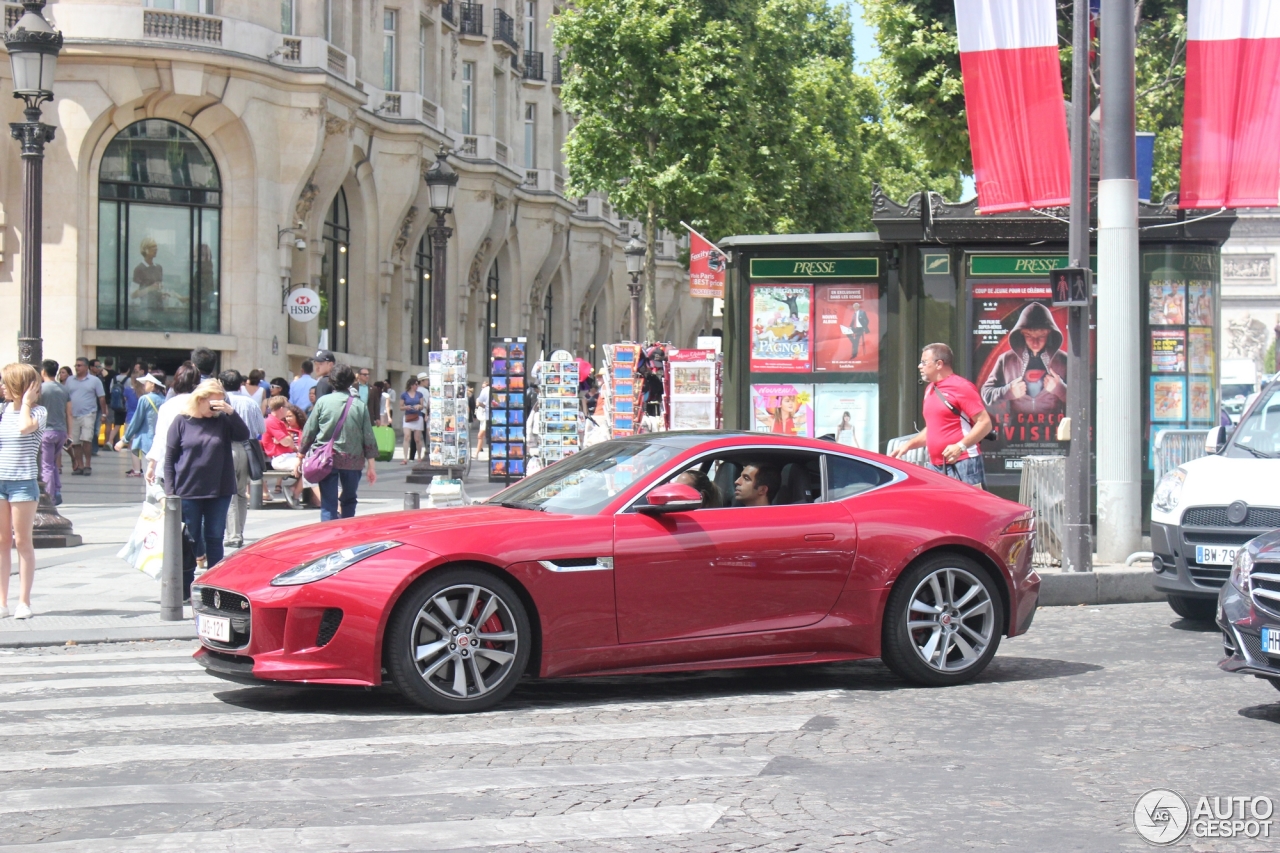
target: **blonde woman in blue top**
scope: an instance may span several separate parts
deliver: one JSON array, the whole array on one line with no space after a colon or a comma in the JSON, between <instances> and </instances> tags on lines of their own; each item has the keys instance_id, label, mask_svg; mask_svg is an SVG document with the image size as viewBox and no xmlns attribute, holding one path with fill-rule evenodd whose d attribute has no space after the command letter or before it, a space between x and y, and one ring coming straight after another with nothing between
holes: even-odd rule
<instances>
[{"instance_id":1,"label":"blonde woman in blue top","mask_svg":"<svg viewBox=\"0 0 1280 853\"><path fill-rule=\"evenodd\" d=\"M13 614L16 619L27 619L33 615L30 602L35 570L35 558L33 544L33 524L39 497L38 456L42 434L46 421L46 410L39 405L40 377L30 365L13 363L5 366L0 374L7 400L0 404L0 619L9 616L8 597L12 567L11 551L16 544L19 556L20 584L19 602Z\"/></svg>"}]
</instances>

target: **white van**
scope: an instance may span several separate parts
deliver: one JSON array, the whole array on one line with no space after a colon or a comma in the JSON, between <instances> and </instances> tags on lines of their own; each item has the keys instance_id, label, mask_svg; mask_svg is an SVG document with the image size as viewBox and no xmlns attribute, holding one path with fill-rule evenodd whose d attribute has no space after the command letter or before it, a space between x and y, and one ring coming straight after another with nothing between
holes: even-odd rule
<instances>
[{"instance_id":1,"label":"white van","mask_svg":"<svg viewBox=\"0 0 1280 853\"><path fill-rule=\"evenodd\" d=\"M1280 381L1273 381L1264 387L1233 427L1215 427L1206 438L1207 456L1185 463L1164 476L1156 486L1152 509L1151 533L1155 589L1166 593L1172 610L1187 619L1213 621L1219 589L1227 582L1238 548L1258 535L1280 528Z\"/></svg>"}]
</instances>

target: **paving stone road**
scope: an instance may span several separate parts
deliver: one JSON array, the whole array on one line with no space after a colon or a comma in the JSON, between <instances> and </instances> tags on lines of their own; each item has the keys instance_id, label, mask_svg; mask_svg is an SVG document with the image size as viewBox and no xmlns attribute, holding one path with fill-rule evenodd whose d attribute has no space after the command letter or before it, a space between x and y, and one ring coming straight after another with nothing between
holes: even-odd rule
<instances>
[{"instance_id":1,"label":"paving stone road","mask_svg":"<svg viewBox=\"0 0 1280 853\"><path fill-rule=\"evenodd\" d=\"M1104 607L1043 608L1029 636L1007 642L979 681L956 689L920 690L901 683L877 662L638 677L527 682L496 712L466 717L421 715L389 692L239 687L207 677L187 658L192 644L178 641L0 651L0 851L433 851L464 849L562 851L1145 850L1130 820L1139 794L1167 786L1187 796L1280 795L1280 693L1263 681L1220 673L1218 635L1176 618L1163 603ZM1184 841L1173 849L1274 850L1276 841Z\"/></svg>"}]
</instances>

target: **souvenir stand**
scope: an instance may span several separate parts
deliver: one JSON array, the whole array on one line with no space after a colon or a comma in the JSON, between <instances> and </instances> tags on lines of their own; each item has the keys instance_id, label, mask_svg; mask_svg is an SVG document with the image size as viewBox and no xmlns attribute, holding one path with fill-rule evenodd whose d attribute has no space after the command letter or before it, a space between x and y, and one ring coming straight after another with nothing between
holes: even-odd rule
<instances>
[{"instance_id":1,"label":"souvenir stand","mask_svg":"<svg viewBox=\"0 0 1280 853\"><path fill-rule=\"evenodd\" d=\"M430 484L428 495L429 505L441 506L464 500L462 485L470 466L468 415L466 385L468 355L466 351L445 349L428 353L428 379L426 391L428 407L425 438L427 445L422 463L416 465L406 479L408 483Z\"/></svg>"},{"instance_id":2,"label":"souvenir stand","mask_svg":"<svg viewBox=\"0 0 1280 853\"><path fill-rule=\"evenodd\" d=\"M526 472L526 434L525 420L527 339L523 337L490 338L489 354L490 395L488 444L489 448L489 481L506 483L523 478Z\"/></svg>"},{"instance_id":3,"label":"souvenir stand","mask_svg":"<svg viewBox=\"0 0 1280 853\"><path fill-rule=\"evenodd\" d=\"M604 345L604 369L601 376L601 394L597 411L603 412L609 428L611 438L619 438L636 434L639 419L638 404L640 385L636 372L642 346L632 343Z\"/></svg>"},{"instance_id":4,"label":"souvenir stand","mask_svg":"<svg viewBox=\"0 0 1280 853\"><path fill-rule=\"evenodd\" d=\"M722 359L715 350L686 349L682 350L670 349L667 353L664 378L665 394L666 428L672 430L713 430L722 428Z\"/></svg>"},{"instance_id":5,"label":"souvenir stand","mask_svg":"<svg viewBox=\"0 0 1280 853\"><path fill-rule=\"evenodd\" d=\"M577 453L581 448L580 422L579 373L577 359L568 351L558 350L546 361L540 362L538 409L539 446L541 465L546 466Z\"/></svg>"}]
</instances>

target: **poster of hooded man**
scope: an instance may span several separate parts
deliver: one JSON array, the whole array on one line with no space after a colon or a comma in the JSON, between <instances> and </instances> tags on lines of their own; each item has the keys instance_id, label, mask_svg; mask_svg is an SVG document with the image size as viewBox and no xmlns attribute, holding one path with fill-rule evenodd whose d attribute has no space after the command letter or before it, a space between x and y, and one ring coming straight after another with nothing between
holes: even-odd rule
<instances>
[{"instance_id":1,"label":"poster of hooded man","mask_svg":"<svg viewBox=\"0 0 1280 853\"><path fill-rule=\"evenodd\" d=\"M1023 455L1067 453L1067 443L1056 441L1057 426L1066 412L1068 365L1066 340L1067 308L1052 309L1052 289L1045 284L1004 283L973 285L974 379L993 422L998 438L982 447L989 474L1013 473L1020 469Z\"/></svg>"}]
</instances>

